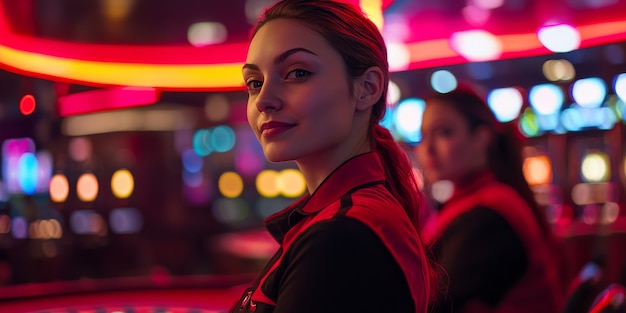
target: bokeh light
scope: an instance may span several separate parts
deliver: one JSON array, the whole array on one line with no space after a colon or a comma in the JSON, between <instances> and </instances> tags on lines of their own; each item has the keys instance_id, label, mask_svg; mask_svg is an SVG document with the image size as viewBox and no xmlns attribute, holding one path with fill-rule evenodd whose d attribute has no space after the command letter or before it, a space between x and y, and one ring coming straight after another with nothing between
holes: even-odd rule
<instances>
[{"instance_id":1,"label":"bokeh light","mask_svg":"<svg viewBox=\"0 0 626 313\"><path fill-rule=\"evenodd\" d=\"M61 225L58 220L54 219L46 219L42 220L37 220L31 223L29 227L29 237L33 239L60 239L63 235L63 229Z\"/></svg>"},{"instance_id":2,"label":"bokeh light","mask_svg":"<svg viewBox=\"0 0 626 313\"><path fill-rule=\"evenodd\" d=\"M433 199L440 203L444 203L450 199L453 194L454 190L454 185L451 181L447 180L442 180L433 183L431 187L431 192Z\"/></svg>"},{"instance_id":3,"label":"bokeh light","mask_svg":"<svg viewBox=\"0 0 626 313\"><path fill-rule=\"evenodd\" d=\"M525 136L530 137L538 136L541 130L539 126L539 122L536 115L530 108L526 108L520 117L518 121L519 121L520 130Z\"/></svg>"},{"instance_id":4,"label":"bokeh light","mask_svg":"<svg viewBox=\"0 0 626 313\"><path fill-rule=\"evenodd\" d=\"M488 32L483 30L467 30L453 33L449 39L452 49L470 61L475 62L495 60L495 59L499 58L502 52L502 45L499 38Z\"/></svg>"},{"instance_id":5,"label":"bokeh light","mask_svg":"<svg viewBox=\"0 0 626 313\"><path fill-rule=\"evenodd\" d=\"M35 111L36 107L36 102L34 96L30 94L27 94L22 97L19 104L20 112L24 115L29 115L31 114Z\"/></svg>"},{"instance_id":6,"label":"bokeh light","mask_svg":"<svg viewBox=\"0 0 626 313\"><path fill-rule=\"evenodd\" d=\"M143 224L143 219L140 211L135 208L117 208L112 210L109 217L109 222L112 233L123 234L132 234L140 232L142 228Z\"/></svg>"},{"instance_id":7,"label":"bokeh light","mask_svg":"<svg viewBox=\"0 0 626 313\"><path fill-rule=\"evenodd\" d=\"M56 202L64 202L68 198L69 192L70 186L69 188L69 183L67 178L64 174L58 173L53 175L50 181L49 186L49 190L51 201Z\"/></svg>"},{"instance_id":8,"label":"bokeh light","mask_svg":"<svg viewBox=\"0 0 626 313\"><path fill-rule=\"evenodd\" d=\"M51 178L53 170L53 159L52 154L48 151L39 151L36 155L38 166L38 175L37 183L36 192L41 193L47 193L49 190L49 182Z\"/></svg>"},{"instance_id":9,"label":"bokeh light","mask_svg":"<svg viewBox=\"0 0 626 313\"><path fill-rule=\"evenodd\" d=\"M11 233L14 238L19 239L23 239L27 237L28 233L28 231L27 222L25 218L21 216L17 216L12 219L11 228Z\"/></svg>"},{"instance_id":10,"label":"bokeh light","mask_svg":"<svg viewBox=\"0 0 626 313\"><path fill-rule=\"evenodd\" d=\"M19 158L18 165L18 177L20 186L23 192L28 195L32 195L36 190L38 183L39 173L38 162L36 156L32 153L25 153Z\"/></svg>"},{"instance_id":11,"label":"bokeh light","mask_svg":"<svg viewBox=\"0 0 626 313\"><path fill-rule=\"evenodd\" d=\"M524 100L519 90L515 88L499 88L491 91L488 96L487 101L489 106L494 113L498 121L503 122L510 122L519 116L521 107L522 107Z\"/></svg>"},{"instance_id":12,"label":"bokeh light","mask_svg":"<svg viewBox=\"0 0 626 313\"><path fill-rule=\"evenodd\" d=\"M191 173L196 173L201 171L203 167L203 159L192 149L185 149L182 154L182 160L183 166L185 170Z\"/></svg>"},{"instance_id":13,"label":"bokeh light","mask_svg":"<svg viewBox=\"0 0 626 313\"><path fill-rule=\"evenodd\" d=\"M210 141L211 134L210 130L206 129L199 129L194 133L193 138L193 142L192 142L194 150L198 155L203 157L207 156L213 152Z\"/></svg>"},{"instance_id":14,"label":"bokeh light","mask_svg":"<svg viewBox=\"0 0 626 313\"><path fill-rule=\"evenodd\" d=\"M622 74L617 75L614 80L614 88L615 92L619 98L622 102L626 102L626 73L622 73Z\"/></svg>"},{"instance_id":15,"label":"bokeh light","mask_svg":"<svg viewBox=\"0 0 626 313\"><path fill-rule=\"evenodd\" d=\"M219 125L221 126L214 127L211 132L210 139L211 149L217 152L225 152L229 151L234 147L236 140L235 133L232 128L226 125Z\"/></svg>"},{"instance_id":16,"label":"bokeh light","mask_svg":"<svg viewBox=\"0 0 626 313\"><path fill-rule=\"evenodd\" d=\"M262 171L257 175L255 183L257 190L261 196L268 198L272 198L277 197L280 193L280 189L278 185L278 178L279 174L276 170L267 169Z\"/></svg>"},{"instance_id":17,"label":"bokeh light","mask_svg":"<svg viewBox=\"0 0 626 313\"><path fill-rule=\"evenodd\" d=\"M424 100L416 98L408 98L401 101L397 106L394 113L394 123L397 133L407 142L416 143L421 140L421 134L420 130L421 126L423 112L425 108L425 104Z\"/></svg>"},{"instance_id":18,"label":"bokeh light","mask_svg":"<svg viewBox=\"0 0 626 313\"><path fill-rule=\"evenodd\" d=\"M97 235L104 236L108 232L106 223L105 222L101 215L92 210L80 210L72 212L70 216L70 227L75 234L84 235Z\"/></svg>"},{"instance_id":19,"label":"bokeh light","mask_svg":"<svg viewBox=\"0 0 626 313\"><path fill-rule=\"evenodd\" d=\"M189 27L187 36L189 41L193 46L198 47L203 47L208 45L217 44L224 42L227 38L227 30L225 26L221 23L215 22L199 22L193 24Z\"/></svg>"},{"instance_id":20,"label":"bokeh light","mask_svg":"<svg viewBox=\"0 0 626 313\"><path fill-rule=\"evenodd\" d=\"M184 169L183 168L182 174L182 178L185 185L189 187L199 187L205 181L203 173L201 171L195 172L190 172Z\"/></svg>"},{"instance_id":21,"label":"bokeh light","mask_svg":"<svg viewBox=\"0 0 626 313\"><path fill-rule=\"evenodd\" d=\"M213 206L213 213L216 219L221 222L227 224L235 225L241 223L250 216L250 210L246 201L244 201L241 199L221 198L216 200Z\"/></svg>"},{"instance_id":22,"label":"bokeh light","mask_svg":"<svg viewBox=\"0 0 626 313\"><path fill-rule=\"evenodd\" d=\"M11 221L9 216L7 215L0 215L0 234L6 234L10 232L11 228Z\"/></svg>"},{"instance_id":23,"label":"bokeh light","mask_svg":"<svg viewBox=\"0 0 626 313\"><path fill-rule=\"evenodd\" d=\"M76 189L77 187L77 195L80 200L85 202L89 202L94 201L98 194L99 189L99 185L97 179L95 175L91 173L83 173L78 179Z\"/></svg>"},{"instance_id":24,"label":"bokeh light","mask_svg":"<svg viewBox=\"0 0 626 313\"><path fill-rule=\"evenodd\" d=\"M90 139L85 137L75 137L70 140L68 148L70 157L75 161L80 162L86 161L88 159L92 156L92 143Z\"/></svg>"},{"instance_id":25,"label":"bokeh light","mask_svg":"<svg viewBox=\"0 0 626 313\"><path fill-rule=\"evenodd\" d=\"M240 196L243 191L244 187L243 181L241 177L238 173L234 172L225 172L218 178L218 189L222 195L228 198L235 198Z\"/></svg>"},{"instance_id":26,"label":"bokeh light","mask_svg":"<svg viewBox=\"0 0 626 313\"><path fill-rule=\"evenodd\" d=\"M576 28L570 25L564 24L560 24L558 25L544 26L539 29L537 34L540 41L547 49L553 52L562 53L572 51L578 49L581 41L580 34Z\"/></svg>"},{"instance_id":27,"label":"bokeh light","mask_svg":"<svg viewBox=\"0 0 626 313\"><path fill-rule=\"evenodd\" d=\"M608 155L604 153L600 152L594 152L586 155L583 158L581 166L581 174L583 179L587 182L600 182L607 181L610 177L610 167Z\"/></svg>"},{"instance_id":28,"label":"bokeh light","mask_svg":"<svg viewBox=\"0 0 626 313\"><path fill-rule=\"evenodd\" d=\"M401 98L401 91L399 87L395 82L390 80L389 83L387 95L387 104L389 105L393 105L397 103Z\"/></svg>"},{"instance_id":29,"label":"bokeh light","mask_svg":"<svg viewBox=\"0 0 626 313\"><path fill-rule=\"evenodd\" d=\"M583 126L584 128L585 123L584 119L580 110L576 108L566 108L561 114L561 122L565 129L569 131L579 131Z\"/></svg>"},{"instance_id":30,"label":"bokeh light","mask_svg":"<svg viewBox=\"0 0 626 313\"><path fill-rule=\"evenodd\" d=\"M409 49L405 44L401 43L387 42L388 57L389 69L392 71L398 71L407 70L411 60L411 57Z\"/></svg>"},{"instance_id":31,"label":"bokeh light","mask_svg":"<svg viewBox=\"0 0 626 313\"><path fill-rule=\"evenodd\" d=\"M131 172L127 169L120 169L115 171L111 179L111 189L114 196L120 199L124 199L130 197L133 192L135 183L134 178Z\"/></svg>"},{"instance_id":32,"label":"bokeh light","mask_svg":"<svg viewBox=\"0 0 626 313\"><path fill-rule=\"evenodd\" d=\"M277 182L278 188L285 197L294 198L300 196L305 192L307 188L306 183L302 174L299 170L295 169L283 169L279 174L277 178Z\"/></svg>"},{"instance_id":33,"label":"bokeh light","mask_svg":"<svg viewBox=\"0 0 626 313\"><path fill-rule=\"evenodd\" d=\"M523 173L526 180L528 184L532 186L537 185L544 185L549 184L552 180L552 168L550 160L547 156L543 155L533 156L525 158L523 165Z\"/></svg>"},{"instance_id":34,"label":"bokeh light","mask_svg":"<svg viewBox=\"0 0 626 313\"><path fill-rule=\"evenodd\" d=\"M457 80L455 76L450 71L444 70L439 70L434 72L431 76L430 83L431 81L431 87L436 91L440 93L447 93L452 91L457 88Z\"/></svg>"},{"instance_id":35,"label":"bokeh light","mask_svg":"<svg viewBox=\"0 0 626 313\"><path fill-rule=\"evenodd\" d=\"M564 95L562 90L557 86L553 84L543 84L534 86L530 89L529 96L529 101L534 111L541 115L551 115L559 112L563 104L564 100Z\"/></svg>"},{"instance_id":36,"label":"bokeh light","mask_svg":"<svg viewBox=\"0 0 626 313\"><path fill-rule=\"evenodd\" d=\"M573 98L577 104L584 108L595 108L600 107L606 97L607 93L607 89L606 85L602 79L595 77L591 77L589 78L581 79L576 81L572 86L571 93Z\"/></svg>"},{"instance_id":37,"label":"bokeh light","mask_svg":"<svg viewBox=\"0 0 626 313\"><path fill-rule=\"evenodd\" d=\"M474 5L479 8L487 10L495 9L499 7L504 6L503 5L505 1L503 0L471 0L473 1L469 1Z\"/></svg>"},{"instance_id":38,"label":"bokeh light","mask_svg":"<svg viewBox=\"0 0 626 313\"><path fill-rule=\"evenodd\" d=\"M543 64L542 69L544 75L548 80L553 81L568 81L574 79L576 72L574 67L572 63L565 59L560 59L558 60L548 60Z\"/></svg>"}]
</instances>

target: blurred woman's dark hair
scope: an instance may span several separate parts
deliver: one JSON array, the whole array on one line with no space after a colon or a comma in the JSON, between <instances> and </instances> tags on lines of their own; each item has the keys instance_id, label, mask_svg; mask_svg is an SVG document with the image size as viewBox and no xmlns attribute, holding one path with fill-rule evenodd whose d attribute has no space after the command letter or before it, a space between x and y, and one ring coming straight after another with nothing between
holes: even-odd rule
<instances>
[{"instance_id":1,"label":"blurred woman's dark hair","mask_svg":"<svg viewBox=\"0 0 626 313\"><path fill-rule=\"evenodd\" d=\"M486 102L473 87L462 85L448 93L431 95L428 99L441 101L455 110L467 121L470 132L481 126L487 126L493 134L493 139L487 151L488 165L499 181L510 186L520 194L530 207L541 229L545 236L551 236L546 216L535 200L534 194L526 180L523 173L523 158L522 154L523 138L515 122L502 123L498 121Z\"/></svg>"}]
</instances>

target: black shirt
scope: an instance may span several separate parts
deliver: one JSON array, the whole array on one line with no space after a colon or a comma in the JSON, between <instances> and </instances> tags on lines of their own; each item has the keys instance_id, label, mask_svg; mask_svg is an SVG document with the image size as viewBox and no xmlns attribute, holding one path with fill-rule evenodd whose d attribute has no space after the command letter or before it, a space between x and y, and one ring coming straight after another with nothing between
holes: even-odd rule
<instances>
[{"instance_id":1,"label":"black shirt","mask_svg":"<svg viewBox=\"0 0 626 313\"><path fill-rule=\"evenodd\" d=\"M437 261L446 271L447 275L443 274L441 278L444 291L440 292L439 301L431 305L431 312L449 312L456 311L464 305L468 300L480 300L490 305L496 305L522 276L528 266L528 259L522 242L508 222L501 216L491 209L479 207L461 215L452 222L432 249L433 254Z\"/></svg>"},{"instance_id":2,"label":"black shirt","mask_svg":"<svg viewBox=\"0 0 626 313\"><path fill-rule=\"evenodd\" d=\"M275 313L362 312L378 313L383 312L414 312L415 309L404 274L395 260L379 238L367 226L352 218L344 217L314 225L298 239L286 257L285 267L280 289ZM369 299L364 301L354 299ZM299 298L298 302L292 301Z\"/></svg>"}]
</instances>

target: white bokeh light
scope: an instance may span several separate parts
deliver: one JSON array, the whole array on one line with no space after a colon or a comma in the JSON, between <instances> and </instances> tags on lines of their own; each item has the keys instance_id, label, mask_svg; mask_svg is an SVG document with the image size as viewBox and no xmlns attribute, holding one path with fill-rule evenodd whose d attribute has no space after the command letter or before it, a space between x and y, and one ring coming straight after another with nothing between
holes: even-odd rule
<instances>
[{"instance_id":1,"label":"white bokeh light","mask_svg":"<svg viewBox=\"0 0 626 313\"><path fill-rule=\"evenodd\" d=\"M222 24L217 22L199 22L191 25L188 30L188 40L193 46L197 47L201 47L213 44L217 44L222 43L226 40L227 36L227 31L226 27Z\"/></svg>"},{"instance_id":2,"label":"white bokeh light","mask_svg":"<svg viewBox=\"0 0 626 313\"><path fill-rule=\"evenodd\" d=\"M580 34L576 28L570 25L564 24L558 24L560 25L545 26L539 29L537 34L540 41L546 48L553 52L561 53L575 50L579 48L581 39Z\"/></svg>"},{"instance_id":3,"label":"white bokeh light","mask_svg":"<svg viewBox=\"0 0 626 313\"><path fill-rule=\"evenodd\" d=\"M492 109L497 119L501 122L508 122L513 120L519 116L521 108L523 104L523 98L519 90L515 88L502 88L498 89L495 89L490 92L487 99L489 107Z\"/></svg>"},{"instance_id":4,"label":"white bokeh light","mask_svg":"<svg viewBox=\"0 0 626 313\"><path fill-rule=\"evenodd\" d=\"M452 49L468 60L476 62L494 60L499 58L502 52L502 45L499 39L489 32L482 30L468 30L467 31L454 32L450 38L450 44Z\"/></svg>"},{"instance_id":5,"label":"white bokeh light","mask_svg":"<svg viewBox=\"0 0 626 313\"><path fill-rule=\"evenodd\" d=\"M543 84L532 87L529 93L529 98L530 104L537 113L543 115L550 115L558 112L561 108L563 104L564 100L564 95L562 90L557 86L553 84Z\"/></svg>"},{"instance_id":6,"label":"white bokeh light","mask_svg":"<svg viewBox=\"0 0 626 313\"><path fill-rule=\"evenodd\" d=\"M394 82L390 80L389 83L387 95L387 103L390 105L396 104L400 99L401 97L401 91L398 85Z\"/></svg>"},{"instance_id":7,"label":"white bokeh light","mask_svg":"<svg viewBox=\"0 0 626 313\"><path fill-rule=\"evenodd\" d=\"M572 85L572 97L575 101L579 105L584 108L596 108L600 106L603 102L605 98L607 93L607 89L606 85L602 79L596 77L587 78L578 80Z\"/></svg>"},{"instance_id":8,"label":"white bokeh light","mask_svg":"<svg viewBox=\"0 0 626 313\"><path fill-rule=\"evenodd\" d=\"M410 52L406 45L402 43L394 43L392 42L387 44L389 69L392 71L398 71L407 70L410 64L411 57Z\"/></svg>"},{"instance_id":9,"label":"white bokeh light","mask_svg":"<svg viewBox=\"0 0 626 313\"><path fill-rule=\"evenodd\" d=\"M609 177L610 168L609 167L608 157L605 153L595 152L594 153L590 153L584 156L581 166L581 173L583 178L588 182L599 182L606 181Z\"/></svg>"},{"instance_id":10,"label":"white bokeh light","mask_svg":"<svg viewBox=\"0 0 626 313\"><path fill-rule=\"evenodd\" d=\"M622 101L626 102L626 73L624 73L617 76L616 75L614 87L615 92L621 101Z\"/></svg>"},{"instance_id":11,"label":"white bokeh light","mask_svg":"<svg viewBox=\"0 0 626 313\"><path fill-rule=\"evenodd\" d=\"M420 127L421 128L422 117L425 106L425 102L421 99L413 98L408 98L399 103L394 113L394 123L397 131L403 138L405 140L409 142L419 142L421 139Z\"/></svg>"}]
</instances>

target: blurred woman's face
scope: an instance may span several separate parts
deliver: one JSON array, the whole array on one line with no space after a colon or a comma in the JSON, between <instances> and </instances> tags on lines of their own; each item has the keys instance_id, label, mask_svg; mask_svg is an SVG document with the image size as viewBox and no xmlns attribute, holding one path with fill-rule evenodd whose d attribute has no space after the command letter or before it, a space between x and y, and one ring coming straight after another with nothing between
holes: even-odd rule
<instances>
[{"instance_id":1,"label":"blurred woman's face","mask_svg":"<svg viewBox=\"0 0 626 313\"><path fill-rule=\"evenodd\" d=\"M418 160L423 169L426 180L432 183L441 180L449 180L456 183L486 164L486 149L478 138L476 131L470 131L468 121L450 105L438 100L432 100L427 103L423 116L421 129L422 135L422 140L416 148Z\"/></svg>"},{"instance_id":2,"label":"blurred woman's face","mask_svg":"<svg viewBox=\"0 0 626 313\"><path fill-rule=\"evenodd\" d=\"M266 23L256 34L251 42L243 72L243 76L249 92L247 115L249 123L261 144L267 159L276 162L307 158L326 157L335 153L350 137L356 101L351 94L343 60L340 54L318 33L294 19L277 19Z\"/></svg>"}]
</instances>

